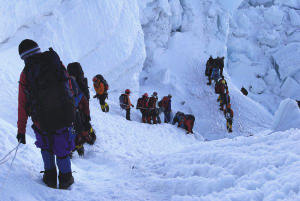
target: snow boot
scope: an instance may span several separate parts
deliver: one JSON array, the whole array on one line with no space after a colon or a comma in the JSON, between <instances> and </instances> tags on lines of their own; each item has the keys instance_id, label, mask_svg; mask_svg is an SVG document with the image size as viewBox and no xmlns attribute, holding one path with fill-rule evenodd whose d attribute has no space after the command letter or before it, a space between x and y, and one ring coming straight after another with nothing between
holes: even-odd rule
<instances>
[{"instance_id":1,"label":"snow boot","mask_svg":"<svg viewBox=\"0 0 300 201\"><path fill-rule=\"evenodd\" d=\"M80 143L80 144L76 146L76 150L77 150L79 156L83 157L84 155L84 148L82 143Z\"/></svg>"},{"instance_id":2,"label":"snow boot","mask_svg":"<svg viewBox=\"0 0 300 201\"><path fill-rule=\"evenodd\" d=\"M65 173L61 173L60 171L58 178L59 178L59 189L68 189L74 182L74 177L72 176L72 172Z\"/></svg>"},{"instance_id":3,"label":"snow boot","mask_svg":"<svg viewBox=\"0 0 300 201\"><path fill-rule=\"evenodd\" d=\"M41 172L41 173L44 172L43 179L43 181L48 187L53 188L57 188L57 173L56 169L52 169L50 170L46 170Z\"/></svg>"},{"instance_id":4,"label":"snow boot","mask_svg":"<svg viewBox=\"0 0 300 201\"><path fill-rule=\"evenodd\" d=\"M106 102L104 103L106 104L102 105L101 106L102 111L106 113L109 112L109 106Z\"/></svg>"},{"instance_id":5,"label":"snow boot","mask_svg":"<svg viewBox=\"0 0 300 201\"><path fill-rule=\"evenodd\" d=\"M90 134L90 135L95 142L96 140L96 134L95 130L91 127L90 132L89 130Z\"/></svg>"},{"instance_id":6,"label":"snow boot","mask_svg":"<svg viewBox=\"0 0 300 201\"><path fill-rule=\"evenodd\" d=\"M232 130L232 128L229 128L228 132L230 133L234 132Z\"/></svg>"}]
</instances>

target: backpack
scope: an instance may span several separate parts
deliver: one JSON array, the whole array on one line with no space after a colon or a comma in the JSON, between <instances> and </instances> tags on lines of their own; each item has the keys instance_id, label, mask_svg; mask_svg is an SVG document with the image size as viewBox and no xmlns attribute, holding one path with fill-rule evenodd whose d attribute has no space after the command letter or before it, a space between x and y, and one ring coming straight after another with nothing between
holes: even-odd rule
<instances>
[{"instance_id":1,"label":"backpack","mask_svg":"<svg viewBox=\"0 0 300 201\"><path fill-rule=\"evenodd\" d=\"M226 108L225 113L225 119L227 120L232 119L232 114L230 113L232 113L231 110L231 109Z\"/></svg>"},{"instance_id":2,"label":"backpack","mask_svg":"<svg viewBox=\"0 0 300 201\"><path fill-rule=\"evenodd\" d=\"M80 102L83 95L78 85L77 86L77 81L76 83L75 79L71 78L70 80L71 80L73 95L75 102L75 107L77 108L79 104L79 102Z\"/></svg>"},{"instance_id":3,"label":"backpack","mask_svg":"<svg viewBox=\"0 0 300 201\"><path fill-rule=\"evenodd\" d=\"M71 70L73 70L77 72L76 82L79 87L81 91L89 101L90 97L90 94L88 85L88 81L86 77L84 77L84 73L81 64L77 62L73 62L73 63L68 64L67 69L68 73Z\"/></svg>"},{"instance_id":4,"label":"backpack","mask_svg":"<svg viewBox=\"0 0 300 201\"><path fill-rule=\"evenodd\" d=\"M186 115L182 112L178 111L176 114L176 116L183 116Z\"/></svg>"},{"instance_id":5,"label":"backpack","mask_svg":"<svg viewBox=\"0 0 300 201\"><path fill-rule=\"evenodd\" d=\"M195 121L195 117L193 115L189 114L185 115L186 120L190 120Z\"/></svg>"},{"instance_id":6,"label":"backpack","mask_svg":"<svg viewBox=\"0 0 300 201\"><path fill-rule=\"evenodd\" d=\"M241 91L246 97L248 95L248 91L243 87L242 86Z\"/></svg>"},{"instance_id":7,"label":"backpack","mask_svg":"<svg viewBox=\"0 0 300 201\"><path fill-rule=\"evenodd\" d=\"M138 109L143 107L143 98L139 98L137 101L137 105L136 108Z\"/></svg>"},{"instance_id":8,"label":"backpack","mask_svg":"<svg viewBox=\"0 0 300 201\"><path fill-rule=\"evenodd\" d=\"M84 78L84 74L81 64L77 62L74 62L69 64L68 63L67 70L68 71L72 70L76 71L77 75L77 76L76 81L77 79L77 78L82 79Z\"/></svg>"},{"instance_id":9,"label":"backpack","mask_svg":"<svg viewBox=\"0 0 300 201\"><path fill-rule=\"evenodd\" d=\"M170 100L168 96L165 96L165 98L164 96L162 100L158 102L159 107L163 107L163 108L167 109L169 101Z\"/></svg>"},{"instance_id":10,"label":"backpack","mask_svg":"<svg viewBox=\"0 0 300 201\"><path fill-rule=\"evenodd\" d=\"M98 74L95 76L101 81L99 82L103 83L104 87L104 92L107 92L109 88L109 86L107 82L102 75Z\"/></svg>"},{"instance_id":11,"label":"backpack","mask_svg":"<svg viewBox=\"0 0 300 201\"><path fill-rule=\"evenodd\" d=\"M73 95L70 86L70 82L65 69L57 53L50 47L48 51L33 55L26 59L25 66L23 71L26 76L31 93L31 103L33 111L32 117L34 121L38 121L40 125L40 130L47 132L53 132L61 128L71 126L75 119L76 110Z\"/></svg>"},{"instance_id":12,"label":"backpack","mask_svg":"<svg viewBox=\"0 0 300 201\"><path fill-rule=\"evenodd\" d=\"M120 107L123 109L126 109L127 105L125 99L126 99L125 95L126 96L125 94L121 94L119 98Z\"/></svg>"},{"instance_id":13,"label":"backpack","mask_svg":"<svg viewBox=\"0 0 300 201\"><path fill-rule=\"evenodd\" d=\"M213 77L216 81L217 80L220 78L220 73L218 68L214 68L213 71Z\"/></svg>"},{"instance_id":14,"label":"backpack","mask_svg":"<svg viewBox=\"0 0 300 201\"><path fill-rule=\"evenodd\" d=\"M150 109L152 109L156 108L156 103L157 99L154 97L150 97L149 100L148 105Z\"/></svg>"}]
</instances>

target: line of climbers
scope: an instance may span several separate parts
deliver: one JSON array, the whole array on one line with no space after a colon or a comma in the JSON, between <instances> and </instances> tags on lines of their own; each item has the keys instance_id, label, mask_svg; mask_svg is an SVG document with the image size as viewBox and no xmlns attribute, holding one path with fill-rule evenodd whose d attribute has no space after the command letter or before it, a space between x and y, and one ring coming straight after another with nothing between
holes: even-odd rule
<instances>
[{"instance_id":1,"label":"line of climbers","mask_svg":"<svg viewBox=\"0 0 300 201\"><path fill-rule=\"evenodd\" d=\"M207 85L211 85L211 80L214 80L215 86L215 93L219 95L217 101L218 102L220 102L220 110L223 111L226 121L226 126L229 133L233 132L232 131L232 127L233 119L234 114L232 108L231 108L229 91L227 83L223 75L224 61L224 57L220 58L213 59L211 55L206 64L205 75L209 77L208 78L209 82L208 81ZM225 110L224 108L225 105Z\"/></svg>"},{"instance_id":2,"label":"line of climbers","mask_svg":"<svg viewBox=\"0 0 300 201\"><path fill-rule=\"evenodd\" d=\"M60 189L68 189L74 182L74 178L72 174L71 163L72 153L76 150L80 156L84 156L84 142L93 145L96 139L96 133L91 124L90 110L89 105L90 96L87 78L84 77L84 73L80 63L76 62L71 63L65 68L58 54L50 47L48 51L42 52L36 42L29 39L24 39L19 45L19 54L25 65L24 69L21 73L19 83L18 106L18 129L16 137L19 143L26 144L26 138L25 136L28 117L31 117L33 123L32 128L36 137L35 145L41 149L41 153L44 165L43 177L43 181L48 187L57 188L57 178L58 177ZM161 123L160 114L164 111L164 123L171 123L171 101L172 95L165 96L159 102L155 91L149 99L147 92L138 100L136 109L140 110L142 114L142 122L152 124ZM99 101L103 112L109 112L109 106L105 101L108 97L107 91L109 87L107 81L99 74L93 77L93 85L96 92L95 96ZM191 115L182 115L179 111L176 115L172 123L178 122L178 126L186 129L189 133L193 133L193 129L195 118ZM120 95L120 107L126 110L126 119L130 121L130 108L135 106L131 104L130 97L130 90L126 89L124 94ZM57 176L57 167L59 172Z\"/></svg>"},{"instance_id":3,"label":"line of climbers","mask_svg":"<svg viewBox=\"0 0 300 201\"><path fill-rule=\"evenodd\" d=\"M136 109L140 110L142 117L142 123L155 124L159 123L160 125L161 121L160 115L163 111L164 115L164 123L171 123L172 116L171 103L172 95L164 96L159 102L158 93L154 91L150 98L147 93L143 94L137 101ZM173 119L172 124L178 123L178 127L185 128L188 132L186 134L193 133L192 129L193 129L195 118L193 115L186 115L181 112L177 112ZM126 110L126 119L131 121L130 114L131 107L135 107L131 102L130 97L131 91L128 89L126 89L124 94L121 94L119 98L120 108Z\"/></svg>"},{"instance_id":4,"label":"line of climbers","mask_svg":"<svg viewBox=\"0 0 300 201\"><path fill-rule=\"evenodd\" d=\"M25 136L28 117L31 117L33 123L32 128L36 137L35 145L41 149L41 153L44 165L43 177L43 181L48 187L57 188L57 167L59 171L58 177L60 189L66 189L74 183L74 177L72 176L71 161L72 152L76 150L81 157L84 153L83 143L94 144L96 137L95 132L91 125L89 102L90 97L87 80L84 75L81 65L77 62L71 63L65 68L58 55L51 47L48 51L42 52L36 42L25 38L19 45L19 55L26 65L20 75L19 85L18 106L18 130L17 139L19 143L26 144L26 140Z\"/></svg>"}]
</instances>

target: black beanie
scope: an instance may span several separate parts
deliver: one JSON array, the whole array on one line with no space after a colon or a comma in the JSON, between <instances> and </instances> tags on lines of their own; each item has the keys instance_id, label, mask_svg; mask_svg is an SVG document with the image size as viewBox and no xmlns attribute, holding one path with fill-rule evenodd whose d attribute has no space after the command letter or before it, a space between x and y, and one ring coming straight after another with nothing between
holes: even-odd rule
<instances>
[{"instance_id":1,"label":"black beanie","mask_svg":"<svg viewBox=\"0 0 300 201\"><path fill-rule=\"evenodd\" d=\"M35 41L28 39L26 39L22 41L19 45L19 54L21 58L21 59L25 59L27 57L32 55L37 52L40 52L40 49L38 45Z\"/></svg>"}]
</instances>

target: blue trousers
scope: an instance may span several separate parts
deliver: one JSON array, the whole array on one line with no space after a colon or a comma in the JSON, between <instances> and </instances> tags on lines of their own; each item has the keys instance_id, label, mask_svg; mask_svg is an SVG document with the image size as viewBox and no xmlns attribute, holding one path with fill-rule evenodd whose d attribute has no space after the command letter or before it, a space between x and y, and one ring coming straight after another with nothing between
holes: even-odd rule
<instances>
[{"instance_id":1,"label":"blue trousers","mask_svg":"<svg viewBox=\"0 0 300 201\"><path fill-rule=\"evenodd\" d=\"M56 169L55 159L55 155L49 151L46 151L42 150L41 152L44 164L44 168L45 170L49 170ZM63 173L67 173L71 172L71 163L70 158L69 156L61 158L57 157L56 156L56 161L59 172Z\"/></svg>"}]
</instances>

